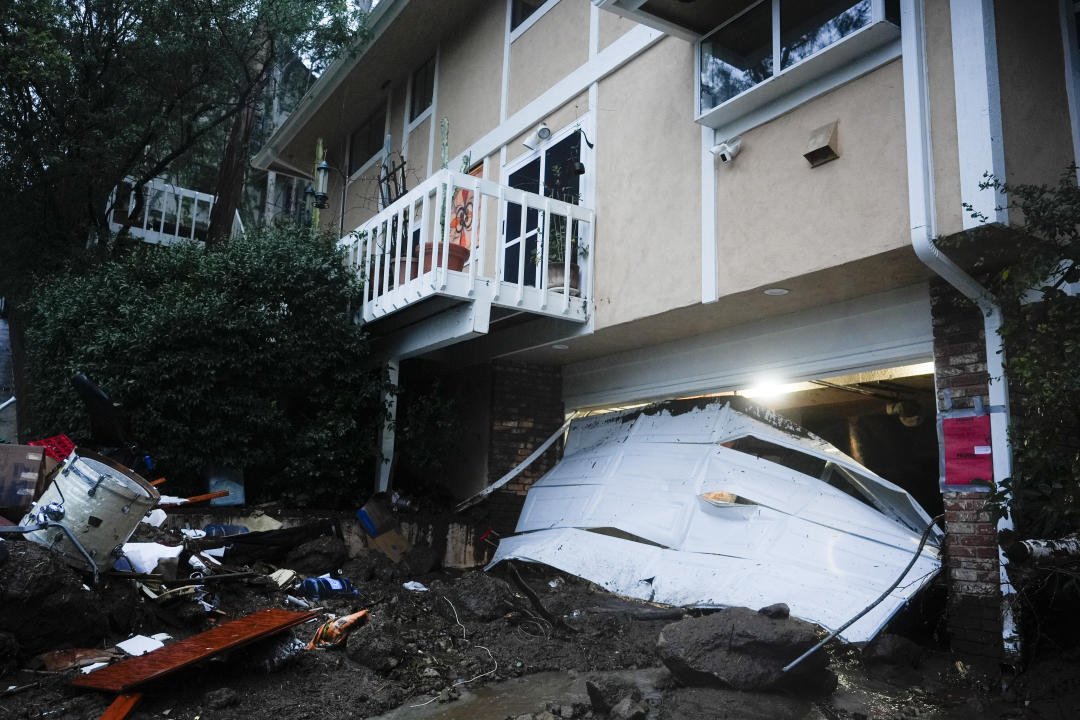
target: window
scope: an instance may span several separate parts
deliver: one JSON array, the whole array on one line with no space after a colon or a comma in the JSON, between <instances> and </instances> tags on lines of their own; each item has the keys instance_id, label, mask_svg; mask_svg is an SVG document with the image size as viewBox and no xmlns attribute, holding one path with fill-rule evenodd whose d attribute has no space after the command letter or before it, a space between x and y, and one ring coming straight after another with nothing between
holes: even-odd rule
<instances>
[{"instance_id":1,"label":"window","mask_svg":"<svg viewBox=\"0 0 1080 720\"><path fill-rule=\"evenodd\" d=\"M371 158L381 151L384 141L385 118L386 112L385 104L378 107L350 136L349 176L351 176L367 163Z\"/></svg>"},{"instance_id":2,"label":"window","mask_svg":"<svg viewBox=\"0 0 1080 720\"><path fill-rule=\"evenodd\" d=\"M541 149L539 154L509 175L509 186L573 204L580 204L582 177L574 167L581 159L581 133L575 129L562 138ZM517 283L520 253L524 250L524 284L535 287L538 283L536 258L542 256L540 241L544 220L542 211L532 208L526 208L525 235L522 239L521 226L522 205L507 202L505 264L504 281ZM556 217L549 232L549 238L560 230L565 238L565 218ZM577 245L571 245L571 263L577 263ZM570 234L576 238L577 226L576 220Z\"/></svg>"},{"instance_id":3,"label":"window","mask_svg":"<svg viewBox=\"0 0 1080 720\"><path fill-rule=\"evenodd\" d=\"M435 57L433 56L413 73L409 117L410 122L414 121L432 105L435 77Z\"/></svg>"},{"instance_id":4,"label":"window","mask_svg":"<svg viewBox=\"0 0 1080 720\"><path fill-rule=\"evenodd\" d=\"M511 15L511 31L517 28L543 5L545 4L546 0L512 0Z\"/></svg>"},{"instance_id":5,"label":"window","mask_svg":"<svg viewBox=\"0 0 1080 720\"><path fill-rule=\"evenodd\" d=\"M864 29L883 21L899 25L899 0L759 0L728 20L699 42L699 114L703 114L772 79L778 78L808 61L819 53Z\"/></svg>"}]
</instances>

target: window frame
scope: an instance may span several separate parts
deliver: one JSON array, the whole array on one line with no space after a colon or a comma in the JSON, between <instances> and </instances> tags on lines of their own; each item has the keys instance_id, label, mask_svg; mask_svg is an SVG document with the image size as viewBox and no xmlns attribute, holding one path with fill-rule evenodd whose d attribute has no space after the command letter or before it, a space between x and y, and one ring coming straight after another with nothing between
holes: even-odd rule
<instances>
[{"instance_id":1,"label":"window frame","mask_svg":"<svg viewBox=\"0 0 1080 720\"><path fill-rule=\"evenodd\" d=\"M430 57L413 70L409 77L408 100L405 110L406 114L406 132L410 132L425 120L432 115L435 101L438 78L438 53L433 53ZM414 117L410 119L417 92L416 78L418 73L430 65L431 69L431 90L426 107Z\"/></svg>"},{"instance_id":2,"label":"window frame","mask_svg":"<svg viewBox=\"0 0 1080 720\"><path fill-rule=\"evenodd\" d=\"M525 18L515 27L511 27L513 18L513 8L514 4L518 0L507 0L507 18L508 42L512 43L555 6L561 0L548 0L534 10L530 15Z\"/></svg>"},{"instance_id":3,"label":"window frame","mask_svg":"<svg viewBox=\"0 0 1080 720\"><path fill-rule=\"evenodd\" d=\"M351 170L347 175L349 183L365 174L379 159L384 158L385 140L387 133L388 114L390 107L388 100L384 100L376 110L348 134L347 167ZM354 141L356 134L370 122L374 124L382 110L382 130L380 135L384 140L372 155L358 165L352 170L353 165Z\"/></svg>"},{"instance_id":4,"label":"window frame","mask_svg":"<svg viewBox=\"0 0 1080 720\"><path fill-rule=\"evenodd\" d=\"M867 24L793 64L781 70L780 47L781 43L780 6L786 0L758 0L752 2L699 38L694 45L694 88L693 109L695 122L716 129L727 126L743 117L793 95L800 95L796 100L785 103L751 123L750 127L773 118L801 103L871 70L900 55L900 28L888 19L886 0L870 0L871 18ZM718 31L737 21L762 3L771 4L772 76L709 108L702 108L702 44ZM737 133L749 128L740 126Z\"/></svg>"}]
</instances>

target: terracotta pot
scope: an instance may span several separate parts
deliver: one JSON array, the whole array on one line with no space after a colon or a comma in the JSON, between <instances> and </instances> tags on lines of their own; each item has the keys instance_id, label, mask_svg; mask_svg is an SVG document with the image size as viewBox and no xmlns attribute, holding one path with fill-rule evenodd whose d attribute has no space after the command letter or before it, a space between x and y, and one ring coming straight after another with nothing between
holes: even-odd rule
<instances>
[{"instance_id":1,"label":"terracotta pot","mask_svg":"<svg viewBox=\"0 0 1080 720\"><path fill-rule=\"evenodd\" d=\"M553 263L549 262L547 270L547 287L552 290L561 291L564 285L565 265L562 263ZM572 296L580 296L580 268L576 263L570 263L570 272L569 289Z\"/></svg>"},{"instance_id":2,"label":"terracotta pot","mask_svg":"<svg viewBox=\"0 0 1080 720\"><path fill-rule=\"evenodd\" d=\"M447 270L462 271L471 254L469 248L450 242L447 263ZM424 265L423 272L428 273L434 266L438 267L442 259L442 251L441 244L427 242L424 248ZM415 278L419 263L418 258L414 258L413 274ZM432 262L434 256L436 262ZM437 258L434 253L438 253Z\"/></svg>"}]
</instances>

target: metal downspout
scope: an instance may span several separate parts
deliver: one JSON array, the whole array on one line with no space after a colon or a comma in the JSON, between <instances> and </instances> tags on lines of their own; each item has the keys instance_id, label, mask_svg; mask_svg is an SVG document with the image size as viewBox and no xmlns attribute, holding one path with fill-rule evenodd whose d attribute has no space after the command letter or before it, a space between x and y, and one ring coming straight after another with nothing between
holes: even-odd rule
<instances>
[{"instance_id":1,"label":"metal downspout","mask_svg":"<svg viewBox=\"0 0 1080 720\"><path fill-rule=\"evenodd\" d=\"M983 315L991 424L994 477L999 480L1012 476L1012 452L1008 432L1010 415L1006 377L1003 366L1004 350L999 330L1001 326L1001 308L991 293L944 254L933 241L937 234L929 105L929 93L925 44L924 20L921 0L903 0L901 6L902 42L906 137L908 154L909 204L912 246L919 259L949 284L975 303ZM1006 567L1008 563L999 545L999 558L1002 600L1003 645L1006 661L1013 662L1020 657L1020 638L1015 617L1016 591L1007 578ZM1014 528L1010 513L998 521L998 531ZM1006 507L1011 509L1011 494L1006 499Z\"/></svg>"}]
</instances>

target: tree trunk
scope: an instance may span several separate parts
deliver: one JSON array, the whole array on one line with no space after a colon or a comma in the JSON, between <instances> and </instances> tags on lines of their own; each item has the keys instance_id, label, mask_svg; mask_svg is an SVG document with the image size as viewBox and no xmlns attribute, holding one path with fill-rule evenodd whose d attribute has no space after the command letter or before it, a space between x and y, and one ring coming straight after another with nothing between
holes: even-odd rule
<instances>
[{"instance_id":1,"label":"tree trunk","mask_svg":"<svg viewBox=\"0 0 1080 720\"><path fill-rule=\"evenodd\" d=\"M1057 539L1032 539L1015 542L1007 548L1006 555L1009 560L1018 564L1026 563L1055 565L1080 561L1080 533Z\"/></svg>"},{"instance_id":2,"label":"tree trunk","mask_svg":"<svg viewBox=\"0 0 1080 720\"><path fill-rule=\"evenodd\" d=\"M217 186L217 197L211 211L207 244L211 245L217 242L228 239L232 229L233 219L243 193L248 154L247 147L255 119L255 108L259 93L253 93L248 102L235 117L219 172Z\"/></svg>"}]
</instances>

